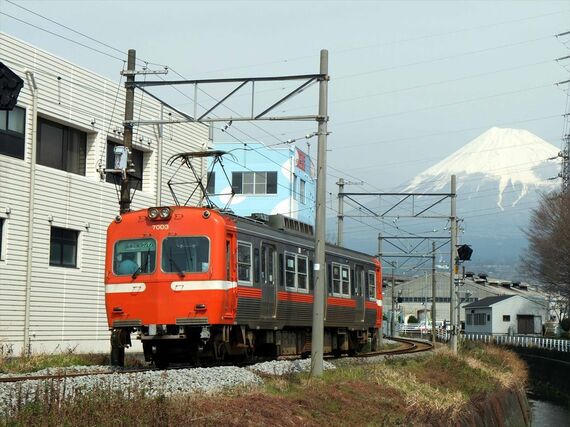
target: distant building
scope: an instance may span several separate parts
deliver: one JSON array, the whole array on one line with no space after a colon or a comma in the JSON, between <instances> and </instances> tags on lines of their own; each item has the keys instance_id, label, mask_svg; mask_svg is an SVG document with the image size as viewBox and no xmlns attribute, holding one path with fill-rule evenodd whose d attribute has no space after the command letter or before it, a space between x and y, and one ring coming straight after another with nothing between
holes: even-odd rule
<instances>
[{"instance_id":1,"label":"distant building","mask_svg":"<svg viewBox=\"0 0 570 427\"><path fill-rule=\"evenodd\" d=\"M120 81L112 81L0 32L0 60L25 81L16 105L12 111L0 111L0 348L4 355L11 351L17 356L23 348L47 352L72 348L78 351L106 351L109 347L109 334L104 306L104 268L106 228L119 211L114 176L101 174L103 168L113 168L115 146L122 144L125 91ZM137 191L132 205L133 209L174 203L165 182L176 168L165 163L174 153L203 150L210 144L208 128L200 124L164 125L164 139L156 127L135 127L132 155L135 170L132 182ZM147 96L142 104L141 92L135 96L135 117L154 120L162 115L183 118L178 112ZM195 196L189 202L196 204L199 200Z\"/></svg>"},{"instance_id":2,"label":"distant building","mask_svg":"<svg viewBox=\"0 0 570 427\"><path fill-rule=\"evenodd\" d=\"M394 304L392 304L392 292L390 280L385 275L385 283L383 287L385 313L390 314L393 306L402 323L407 323L407 319L412 315L420 321L432 319L432 277L431 272L404 282L396 282L394 289ZM546 295L534 288L529 287L528 284L507 282L494 279L487 281L475 276L470 278L465 278L464 284L459 287L459 301L461 305L460 316L461 321L465 322L465 312L462 308L467 304L472 303L488 297L507 295L519 295L546 307L547 303ZM449 273L435 272L436 286L436 310L435 321L441 321L446 320L450 324L450 278Z\"/></svg>"},{"instance_id":3,"label":"distant building","mask_svg":"<svg viewBox=\"0 0 570 427\"><path fill-rule=\"evenodd\" d=\"M465 315L465 333L494 335L501 334L523 335L534 334L541 334L543 322L547 321L547 304L519 295L502 295L498 296L488 297L469 304L464 307Z\"/></svg>"},{"instance_id":4,"label":"distant building","mask_svg":"<svg viewBox=\"0 0 570 427\"><path fill-rule=\"evenodd\" d=\"M254 213L281 214L314 226L316 183L313 166L309 155L294 145L268 147L259 142L237 143L215 143L215 149L229 152L222 159L228 179L220 168L215 169L209 179L208 191L213 201L218 207L223 208L229 203L228 209L241 216L248 216ZM230 200L230 196L232 187L235 193L234 197Z\"/></svg>"}]
</instances>

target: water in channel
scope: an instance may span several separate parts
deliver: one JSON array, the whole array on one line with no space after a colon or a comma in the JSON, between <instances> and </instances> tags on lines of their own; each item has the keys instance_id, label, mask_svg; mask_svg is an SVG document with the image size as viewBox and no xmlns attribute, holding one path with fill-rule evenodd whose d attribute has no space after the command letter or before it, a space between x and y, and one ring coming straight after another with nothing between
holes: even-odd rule
<instances>
[{"instance_id":1,"label":"water in channel","mask_svg":"<svg viewBox=\"0 0 570 427\"><path fill-rule=\"evenodd\" d=\"M555 427L570 426L570 408L559 406L553 403L535 399L529 396L529 400L532 411L532 427Z\"/></svg>"}]
</instances>

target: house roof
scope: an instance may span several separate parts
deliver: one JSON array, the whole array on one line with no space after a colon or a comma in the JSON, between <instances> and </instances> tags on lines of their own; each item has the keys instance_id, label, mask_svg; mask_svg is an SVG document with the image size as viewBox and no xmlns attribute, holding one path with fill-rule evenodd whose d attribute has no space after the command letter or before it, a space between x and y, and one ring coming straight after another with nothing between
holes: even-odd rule
<instances>
[{"instance_id":1,"label":"house roof","mask_svg":"<svg viewBox=\"0 0 570 427\"><path fill-rule=\"evenodd\" d=\"M479 300L464 306L465 309L470 308L484 308L489 307L497 303L512 297L514 297L514 295L501 295L499 296L495 296L483 298Z\"/></svg>"}]
</instances>

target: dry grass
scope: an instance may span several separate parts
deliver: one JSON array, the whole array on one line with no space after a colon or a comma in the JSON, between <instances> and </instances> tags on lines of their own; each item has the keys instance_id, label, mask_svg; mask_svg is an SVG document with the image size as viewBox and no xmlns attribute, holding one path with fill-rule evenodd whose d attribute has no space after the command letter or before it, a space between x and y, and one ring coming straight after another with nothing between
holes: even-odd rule
<instances>
[{"instance_id":1,"label":"dry grass","mask_svg":"<svg viewBox=\"0 0 570 427\"><path fill-rule=\"evenodd\" d=\"M510 352L486 346L477 346L466 350L460 358L445 350L438 350L435 354L413 359L394 359L380 364L345 367L326 372L321 378L311 378L305 374L282 377L265 377L265 387L258 389L236 389L213 395L200 395L152 398L139 391L136 384L128 387L128 393L117 393L102 389L65 402L57 401L58 391L48 389L31 404L16 406L0 421L0 425L13 425L174 426L187 425L210 426L270 426L317 426L322 425L347 426L451 425L459 422L473 406L473 402L485 398L502 389L524 383L526 371L523 364Z\"/></svg>"}]
</instances>

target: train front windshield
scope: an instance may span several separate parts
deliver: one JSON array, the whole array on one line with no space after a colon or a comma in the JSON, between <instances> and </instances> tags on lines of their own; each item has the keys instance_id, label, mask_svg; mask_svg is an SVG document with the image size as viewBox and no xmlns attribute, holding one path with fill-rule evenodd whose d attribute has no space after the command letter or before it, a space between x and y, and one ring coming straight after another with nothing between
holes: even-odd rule
<instances>
[{"instance_id":1,"label":"train front windshield","mask_svg":"<svg viewBox=\"0 0 570 427\"><path fill-rule=\"evenodd\" d=\"M113 272L117 275L134 275L151 273L155 270L156 260L156 243L155 239L146 238L142 239L122 240L115 242L113 262Z\"/></svg>"},{"instance_id":2,"label":"train front windshield","mask_svg":"<svg viewBox=\"0 0 570 427\"><path fill-rule=\"evenodd\" d=\"M209 270L210 244L208 238L201 236L195 236L191 237L169 237L165 239L162 244L162 260L161 264L163 272L184 273L195 273L206 272Z\"/></svg>"}]
</instances>

